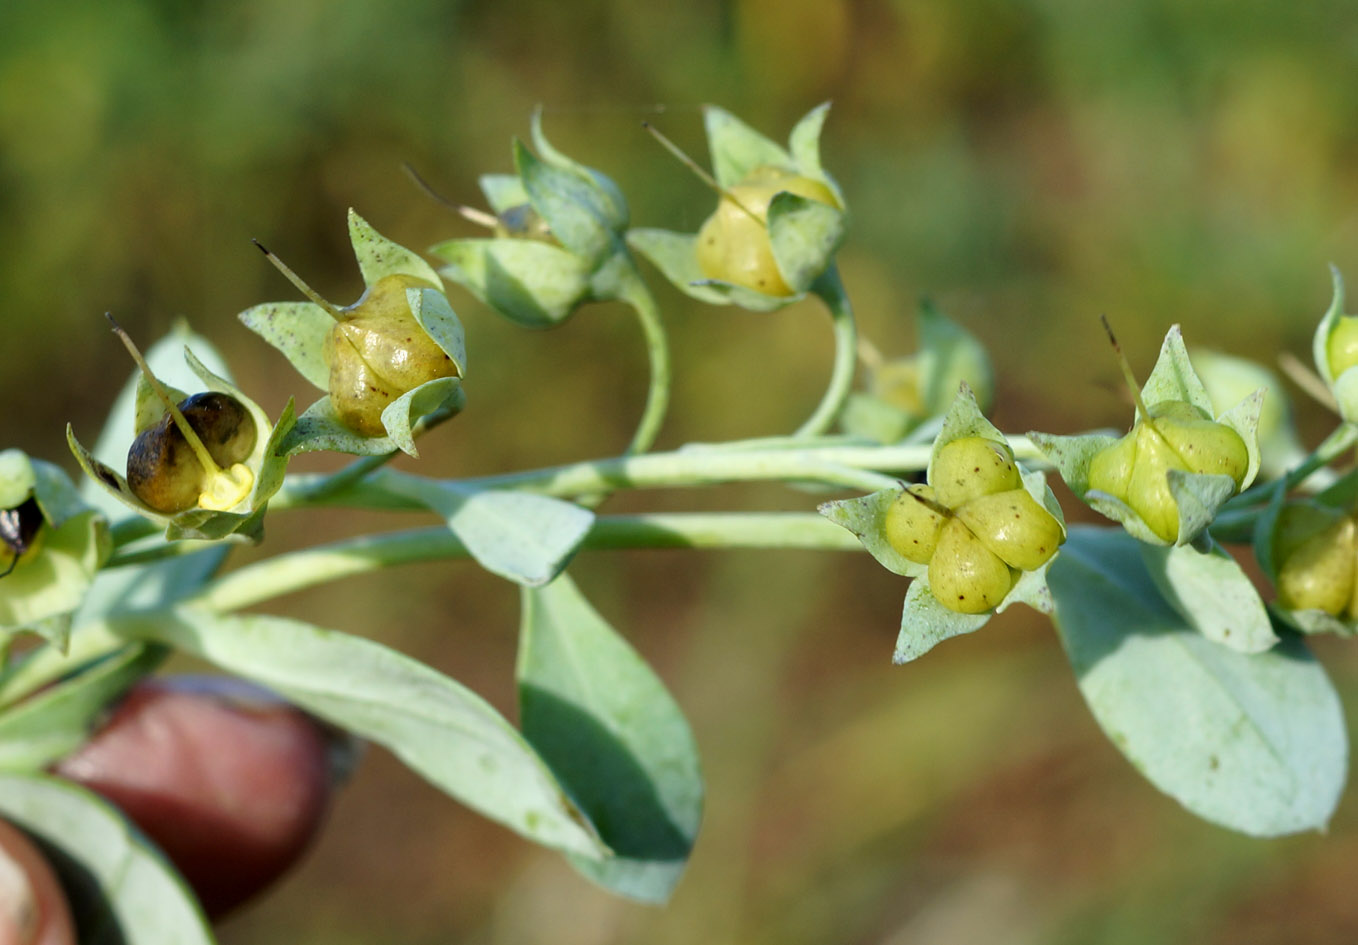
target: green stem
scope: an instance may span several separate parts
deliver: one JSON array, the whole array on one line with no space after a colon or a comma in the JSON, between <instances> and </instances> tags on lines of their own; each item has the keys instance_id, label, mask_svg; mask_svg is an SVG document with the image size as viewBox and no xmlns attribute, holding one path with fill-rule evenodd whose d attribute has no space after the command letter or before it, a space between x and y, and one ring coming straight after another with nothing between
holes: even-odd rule
<instances>
[{"instance_id":1,"label":"green stem","mask_svg":"<svg viewBox=\"0 0 1358 945\"><path fill-rule=\"evenodd\" d=\"M851 389L857 363L857 333L852 307L836 267L832 264L812 286L811 291L823 300L832 318L835 343L835 353L830 382L820 403L813 414L793 435L800 437L818 435L827 432L838 416Z\"/></svg>"},{"instance_id":2,"label":"green stem","mask_svg":"<svg viewBox=\"0 0 1358 945\"><path fill-rule=\"evenodd\" d=\"M626 452L630 454L644 453L654 444L666 415L671 384L671 362L667 335L656 302L634 267L621 278L620 298L629 304L635 312L644 337L650 370L650 376L646 400L640 420Z\"/></svg>"},{"instance_id":3,"label":"green stem","mask_svg":"<svg viewBox=\"0 0 1358 945\"><path fill-rule=\"evenodd\" d=\"M97 620L78 627L71 635L65 652L54 646L45 646L34 651L28 658L14 663L0 678L0 708L12 705L31 693L93 661L129 645L130 641L112 632L105 621Z\"/></svg>"},{"instance_id":4,"label":"green stem","mask_svg":"<svg viewBox=\"0 0 1358 945\"><path fill-rule=\"evenodd\" d=\"M377 535L366 535L286 554L240 568L213 581L181 605L225 612L251 606L284 594L400 564L467 557L467 548L444 527L430 527ZM814 513L786 513L681 513L599 517L581 545L582 549L667 548L708 548L862 550L856 536Z\"/></svg>"}]
</instances>

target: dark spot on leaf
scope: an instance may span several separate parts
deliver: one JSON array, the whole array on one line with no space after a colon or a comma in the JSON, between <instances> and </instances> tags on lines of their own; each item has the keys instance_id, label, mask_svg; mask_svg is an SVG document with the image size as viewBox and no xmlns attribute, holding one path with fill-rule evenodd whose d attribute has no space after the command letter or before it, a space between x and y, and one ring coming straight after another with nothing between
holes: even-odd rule
<instances>
[{"instance_id":1,"label":"dark spot on leaf","mask_svg":"<svg viewBox=\"0 0 1358 945\"><path fill-rule=\"evenodd\" d=\"M1209 756L1209 770L1215 771L1219 769L1220 765L1219 758L1215 755Z\"/></svg>"}]
</instances>

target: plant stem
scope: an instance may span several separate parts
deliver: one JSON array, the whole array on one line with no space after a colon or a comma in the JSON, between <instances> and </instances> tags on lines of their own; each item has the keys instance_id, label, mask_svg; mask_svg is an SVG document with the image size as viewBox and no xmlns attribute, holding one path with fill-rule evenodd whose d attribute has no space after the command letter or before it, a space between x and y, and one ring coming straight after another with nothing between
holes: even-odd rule
<instances>
[{"instance_id":1,"label":"plant stem","mask_svg":"<svg viewBox=\"0 0 1358 945\"><path fill-rule=\"evenodd\" d=\"M830 382L820 403L809 419L796 431L795 436L811 436L825 433L834 422L851 390L857 362L857 333L852 307L836 267L832 264L817 280L810 289L826 304L832 318L835 343L835 353Z\"/></svg>"},{"instance_id":2,"label":"plant stem","mask_svg":"<svg viewBox=\"0 0 1358 945\"><path fill-rule=\"evenodd\" d=\"M225 612L253 605L287 593L399 564L466 557L468 549L444 527L432 527L375 535L365 535L282 555L246 566L214 580L181 605ZM681 513L599 517L580 547L584 549L685 548L862 550L856 536L814 513Z\"/></svg>"},{"instance_id":3,"label":"plant stem","mask_svg":"<svg viewBox=\"0 0 1358 945\"><path fill-rule=\"evenodd\" d=\"M626 452L630 454L644 453L654 444L667 412L671 382L671 362L667 335L655 300L628 257L629 272L622 275L620 297L630 305L636 313L645 341L650 371L647 395L641 418Z\"/></svg>"},{"instance_id":4,"label":"plant stem","mask_svg":"<svg viewBox=\"0 0 1358 945\"><path fill-rule=\"evenodd\" d=\"M122 638L111 631L105 620L96 620L78 627L71 635L67 649L64 653L54 646L45 646L32 652L27 658L16 662L0 678L0 708L11 705L45 685L70 673L84 665L131 644L129 640Z\"/></svg>"}]
</instances>

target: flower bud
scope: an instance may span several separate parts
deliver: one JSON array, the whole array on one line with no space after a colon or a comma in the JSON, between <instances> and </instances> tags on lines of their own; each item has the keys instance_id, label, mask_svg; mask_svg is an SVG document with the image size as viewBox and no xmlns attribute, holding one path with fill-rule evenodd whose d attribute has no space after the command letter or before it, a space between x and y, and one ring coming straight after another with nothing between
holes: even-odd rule
<instances>
[{"instance_id":1,"label":"flower bud","mask_svg":"<svg viewBox=\"0 0 1358 945\"><path fill-rule=\"evenodd\" d=\"M405 290L435 288L430 282L401 273L384 276L367 289L359 301L341 311L344 319L337 321L326 338L324 356L330 368L329 391L334 411L344 425L368 437L385 435L381 412L394 400L429 380L459 376L457 366L415 319Z\"/></svg>"}]
</instances>

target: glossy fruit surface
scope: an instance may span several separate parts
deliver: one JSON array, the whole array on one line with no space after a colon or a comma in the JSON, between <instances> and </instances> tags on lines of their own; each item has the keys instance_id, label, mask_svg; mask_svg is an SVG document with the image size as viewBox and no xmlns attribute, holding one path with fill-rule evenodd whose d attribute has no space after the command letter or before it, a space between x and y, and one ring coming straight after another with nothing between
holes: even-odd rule
<instances>
[{"instance_id":1,"label":"glossy fruit surface","mask_svg":"<svg viewBox=\"0 0 1358 945\"><path fill-rule=\"evenodd\" d=\"M933 489L926 485L912 485L897 498L885 515L885 528L887 541L897 552L910 561L921 564L928 564L934 553L938 538L947 516L939 507Z\"/></svg>"},{"instance_id":2,"label":"glossy fruit surface","mask_svg":"<svg viewBox=\"0 0 1358 945\"><path fill-rule=\"evenodd\" d=\"M928 571L930 591L947 608L965 614L986 613L998 606L1013 587L1018 577L1000 558L987 548L965 524L954 517L943 526Z\"/></svg>"},{"instance_id":3,"label":"glossy fruit surface","mask_svg":"<svg viewBox=\"0 0 1358 945\"><path fill-rule=\"evenodd\" d=\"M1275 560L1278 564L1277 584L1278 604L1286 609L1317 609L1338 617L1353 618L1358 612L1353 603L1358 586L1354 573L1358 566L1358 530L1352 517L1335 510L1297 504L1284 509L1279 518L1274 537Z\"/></svg>"},{"instance_id":4,"label":"glossy fruit surface","mask_svg":"<svg viewBox=\"0 0 1358 945\"><path fill-rule=\"evenodd\" d=\"M208 474L167 411L157 422L139 434L129 450L127 462L127 482L134 495L153 509L170 514L194 507L203 493ZM177 405L218 466L226 469L247 459L254 450L258 433L254 420L242 404L234 398L221 392L210 391L192 395Z\"/></svg>"},{"instance_id":5,"label":"glossy fruit surface","mask_svg":"<svg viewBox=\"0 0 1358 945\"><path fill-rule=\"evenodd\" d=\"M976 497L1020 488L1021 480L1010 449L1006 444L982 437L965 437L950 442L939 449L931 467L930 480L941 503L954 510Z\"/></svg>"},{"instance_id":6,"label":"glossy fruit surface","mask_svg":"<svg viewBox=\"0 0 1358 945\"><path fill-rule=\"evenodd\" d=\"M424 280L402 274L393 274L376 281L355 304L343 310L345 317L332 328L325 345L324 356L330 368L329 391L333 409L344 425L368 437L385 435L381 412L393 401L429 380L458 376L457 366L415 319L405 290L435 288Z\"/></svg>"},{"instance_id":7,"label":"glossy fruit surface","mask_svg":"<svg viewBox=\"0 0 1358 945\"><path fill-rule=\"evenodd\" d=\"M1044 564L1054 555L1065 536L1058 521L1023 488L977 497L956 510L956 517L970 529L985 546L1008 565L1021 571L1032 571Z\"/></svg>"},{"instance_id":8,"label":"glossy fruit surface","mask_svg":"<svg viewBox=\"0 0 1358 945\"><path fill-rule=\"evenodd\" d=\"M1358 365L1358 316L1340 316L1327 341L1326 350L1331 377L1336 379L1349 368Z\"/></svg>"},{"instance_id":9,"label":"glossy fruit surface","mask_svg":"<svg viewBox=\"0 0 1358 945\"><path fill-rule=\"evenodd\" d=\"M740 183L731 187L721 199L716 210L699 229L695 249L700 270L708 278L742 286L767 295L786 297L795 294L778 269L767 228L768 207L778 192L787 192L835 207L839 204L830 188L821 181L768 167L760 167Z\"/></svg>"},{"instance_id":10,"label":"glossy fruit surface","mask_svg":"<svg viewBox=\"0 0 1358 945\"><path fill-rule=\"evenodd\" d=\"M193 887L209 916L223 915L272 883L303 853L316 832L331 795L332 744L329 733L306 714L256 686L225 677L180 677L145 680L134 687L88 743L55 766L55 772L96 792L120 808L162 850Z\"/></svg>"}]
</instances>

